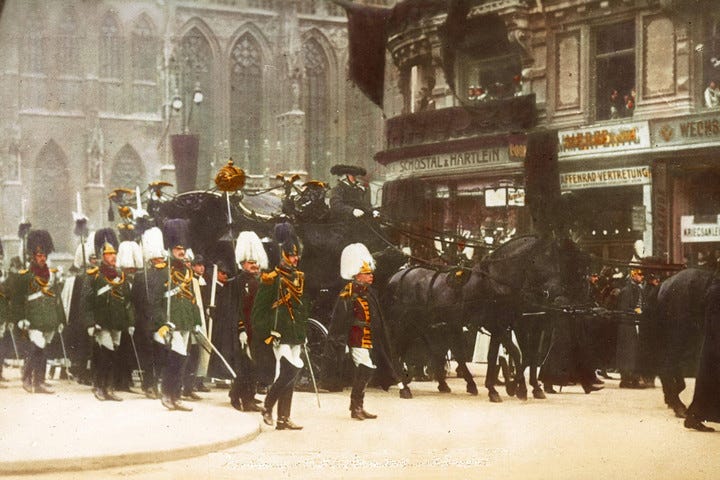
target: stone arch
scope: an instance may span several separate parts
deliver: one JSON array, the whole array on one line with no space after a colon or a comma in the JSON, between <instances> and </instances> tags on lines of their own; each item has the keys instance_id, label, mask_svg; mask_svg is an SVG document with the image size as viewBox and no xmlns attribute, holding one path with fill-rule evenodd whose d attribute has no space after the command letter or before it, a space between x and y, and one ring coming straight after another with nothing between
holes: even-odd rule
<instances>
[{"instance_id":1,"label":"stone arch","mask_svg":"<svg viewBox=\"0 0 720 480\"><path fill-rule=\"evenodd\" d=\"M40 151L33 166L32 179L33 190L31 195L30 212L28 219L36 229L44 229L49 231L53 238L56 252L71 252L71 240L73 227L72 214L73 200L74 196L71 190L70 174L66 155L62 149L52 138L43 147Z\"/></svg>"},{"instance_id":2,"label":"stone arch","mask_svg":"<svg viewBox=\"0 0 720 480\"><path fill-rule=\"evenodd\" d=\"M141 157L131 145L127 142L118 152L113 159L111 168L110 183L110 188L127 188L134 189L137 185L143 190L146 183L146 178L145 169Z\"/></svg>"},{"instance_id":3,"label":"stone arch","mask_svg":"<svg viewBox=\"0 0 720 480\"><path fill-rule=\"evenodd\" d=\"M205 39L210 47L213 60L219 57L221 52L221 48L217 40L217 37L211 27L202 19L198 17L194 17L185 22L185 23L179 31L177 38L181 40L187 36L192 30L197 30Z\"/></svg>"}]
</instances>

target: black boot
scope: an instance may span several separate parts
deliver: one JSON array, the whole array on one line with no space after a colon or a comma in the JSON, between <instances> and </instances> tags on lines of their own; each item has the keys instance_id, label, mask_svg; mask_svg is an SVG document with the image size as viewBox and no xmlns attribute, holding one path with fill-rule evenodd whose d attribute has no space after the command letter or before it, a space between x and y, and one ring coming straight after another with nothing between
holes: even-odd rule
<instances>
[{"instance_id":1,"label":"black boot","mask_svg":"<svg viewBox=\"0 0 720 480\"><path fill-rule=\"evenodd\" d=\"M288 388L293 389L295 381L300 369L294 366L285 358L280 358L280 372L278 377L269 389L264 402L265 410L270 412L270 418L272 418L271 413L276 403L282 395L286 392ZM281 417L281 412L278 410L278 416ZM265 419L265 413L263 415Z\"/></svg>"},{"instance_id":2,"label":"black boot","mask_svg":"<svg viewBox=\"0 0 720 480\"><path fill-rule=\"evenodd\" d=\"M699 419L692 413L688 413L684 421L684 427L690 429L694 429L701 432L712 432L716 429L707 426Z\"/></svg>"},{"instance_id":3,"label":"black boot","mask_svg":"<svg viewBox=\"0 0 720 480\"><path fill-rule=\"evenodd\" d=\"M299 430L304 427L294 424L290 419L291 408L294 386L294 381L293 384L288 385L283 393L278 400L278 420L276 426L276 430Z\"/></svg>"},{"instance_id":4,"label":"black boot","mask_svg":"<svg viewBox=\"0 0 720 480\"><path fill-rule=\"evenodd\" d=\"M355 368L355 372L351 394L351 418L362 420L367 419L374 419L378 416L364 410L364 402L365 390L374 373L374 369L369 368L364 365L360 365Z\"/></svg>"}]
</instances>

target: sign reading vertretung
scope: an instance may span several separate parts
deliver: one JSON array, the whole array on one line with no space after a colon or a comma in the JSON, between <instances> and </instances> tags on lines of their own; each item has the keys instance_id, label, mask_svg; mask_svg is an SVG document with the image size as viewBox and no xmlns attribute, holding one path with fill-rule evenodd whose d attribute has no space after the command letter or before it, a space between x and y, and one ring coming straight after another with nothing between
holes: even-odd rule
<instances>
[{"instance_id":1,"label":"sign reading vertretung","mask_svg":"<svg viewBox=\"0 0 720 480\"><path fill-rule=\"evenodd\" d=\"M637 166L635 167L626 167L600 170L572 172L560 174L560 185L562 190L567 190L630 185L642 185L651 183L651 174L649 166Z\"/></svg>"}]
</instances>

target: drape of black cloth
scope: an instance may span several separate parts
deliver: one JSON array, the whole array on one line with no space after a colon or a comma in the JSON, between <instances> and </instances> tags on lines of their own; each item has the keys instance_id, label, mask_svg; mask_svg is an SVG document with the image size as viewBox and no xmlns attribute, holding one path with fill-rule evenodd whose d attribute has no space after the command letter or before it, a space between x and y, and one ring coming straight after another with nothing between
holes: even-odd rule
<instances>
[{"instance_id":1,"label":"drape of black cloth","mask_svg":"<svg viewBox=\"0 0 720 480\"><path fill-rule=\"evenodd\" d=\"M703 421L720 422L720 279L716 278L709 289L706 298L705 333L696 380L692 403L689 407L688 413Z\"/></svg>"},{"instance_id":2,"label":"drape of black cloth","mask_svg":"<svg viewBox=\"0 0 720 480\"><path fill-rule=\"evenodd\" d=\"M212 317L212 342L218 350L231 366L237 365L240 348L238 337L238 326L242 314L241 297L237 277L226 282L223 287L218 283L216 290L215 307ZM217 354L213 353L210 358L208 370L208 376L213 378L228 379L233 378Z\"/></svg>"},{"instance_id":3,"label":"drape of black cloth","mask_svg":"<svg viewBox=\"0 0 720 480\"><path fill-rule=\"evenodd\" d=\"M539 380L546 384L558 385L562 386L577 382L584 384L590 384L594 379L594 368L588 346L588 327L592 319L587 319L580 316L558 313L552 320L552 332L550 338L550 344L545 359L542 363L539 375Z\"/></svg>"}]
</instances>

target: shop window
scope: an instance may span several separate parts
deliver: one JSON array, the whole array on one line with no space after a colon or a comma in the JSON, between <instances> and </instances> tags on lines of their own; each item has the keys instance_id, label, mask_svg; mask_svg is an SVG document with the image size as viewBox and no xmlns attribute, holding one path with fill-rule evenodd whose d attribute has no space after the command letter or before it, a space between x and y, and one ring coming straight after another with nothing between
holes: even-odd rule
<instances>
[{"instance_id":1,"label":"shop window","mask_svg":"<svg viewBox=\"0 0 720 480\"><path fill-rule=\"evenodd\" d=\"M435 103L432 94L435 83L434 71L430 65L425 63L417 63L406 68L402 75L401 82L401 90L404 101L403 110L404 113L412 113L435 109Z\"/></svg>"},{"instance_id":2,"label":"shop window","mask_svg":"<svg viewBox=\"0 0 720 480\"><path fill-rule=\"evenodd\" d=\"M703 75L702 100L701 98L702 105L706 108L720 108L720 20L714 19L708 19L706 26L707 36L705 42L700 43L696 48L701 54L703 65L702 71Z\"/></svg>"},{"instance_id":3,"label":"shop window","mask_svg":"<svg viewBox=\"0 0 720 480\"><path fill-rule=\"evenodd\" d=\"M635 105L635 83L636 79L635 70L635 24L633 20L600 27L595 30L595 74L596 88L595 92L596 114L596 120L603 120L632 117Z\"/></svg>"}]
</instances>

